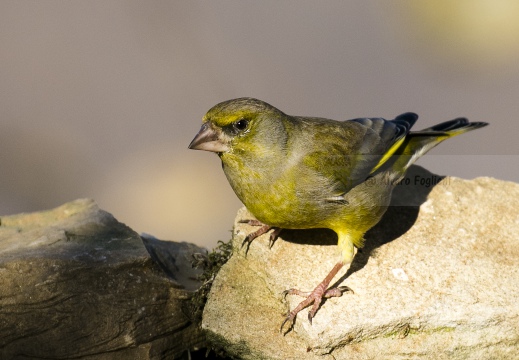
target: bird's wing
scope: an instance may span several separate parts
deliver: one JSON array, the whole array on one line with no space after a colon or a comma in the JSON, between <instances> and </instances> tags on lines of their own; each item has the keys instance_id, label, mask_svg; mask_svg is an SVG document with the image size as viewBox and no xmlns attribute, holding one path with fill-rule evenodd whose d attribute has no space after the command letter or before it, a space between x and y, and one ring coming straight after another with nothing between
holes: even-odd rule
<instances>
[{"instance_id":1,"label":"bird's wing","mask_svg":"<svg viewBox=\"0 0 519 360\"><path fill-rule=\"evenodd\" d=\"M367 161L365 165L358 169L370 168L369 174L373 173L389 159L393 155L403 142L412 127L418 118L417 114L409 112L398 116L393 120L387 120L380 118L361 118L350 120L361 124L369 129L359 152L364 155L368 156L374 160L379 157L376 165L372 167L372 161ZM369 130L373 132L372 134Z\"/></svg>"},{"instance_id":2,"label":"bird's wing","mask_svg":"<svg viewBox=\"0 0 519 360\"><path fill-rule=\"evenodd\" d=\"M417 118L417 114L407 113L399 116L393 120L387 120L380 118L362 118L339 122L325 121L312 123L315 128L307 132L313 134L313 138L306 143L307 152L304 161L305 165L329 179L333 179L335 186L329 196L330 201L339 202L341 197L355 186L362 182L390 158L402 143Z\"/></svg>"}]
</instances>

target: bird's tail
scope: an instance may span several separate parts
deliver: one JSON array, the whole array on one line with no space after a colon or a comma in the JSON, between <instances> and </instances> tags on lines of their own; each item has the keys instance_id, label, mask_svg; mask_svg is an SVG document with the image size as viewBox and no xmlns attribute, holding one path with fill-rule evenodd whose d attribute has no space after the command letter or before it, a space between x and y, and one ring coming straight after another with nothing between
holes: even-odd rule
<instances>
[{"instance_id":1,"label":"bird's tail","mask_svg":"<svg viewBox=\"0 0 519 360\"><path fill-rule=\"evenodd\" d=\"M488 125L488 123L482 122L470 122L465 118L458 118L453 120L447 121L419 131L409 133L402 144L394 154L392 164L389 164L392 170L403 175L408 168L419 158L433 148L443 141L447 139Z\"/></svg>"}]
</instances>

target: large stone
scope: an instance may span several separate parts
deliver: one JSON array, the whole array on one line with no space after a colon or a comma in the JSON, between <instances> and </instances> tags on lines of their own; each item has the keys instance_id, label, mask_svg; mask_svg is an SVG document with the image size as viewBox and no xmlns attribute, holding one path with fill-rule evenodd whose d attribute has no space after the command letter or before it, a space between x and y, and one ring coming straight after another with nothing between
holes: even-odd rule
<instances>
[{"instance_id":1,"label":"large stone","mask_svg":"<svg viewBox=\"0 0 519 360\"><path fill-rule=\"evenodd\" d=\"M174 359L186 351L204 345L204 337L196 324L182 311L191 291L198 286L187 269L186 260L193 252L204 251L193 245L161 241L151 238L145 239L146 246L160 266L151 259L139 235L106 212L101 210L90 200L77 200L50 211L0 217L0 359ZM169 278L160 268L168 272Z\"/></svg>"},{"instance_id":2,"label":"large stone","mask_svg":"<svg viewBox=\"0 0 519 360\"><path fill-rule=\"evenodd\" d=\"M283 231L279 240L269 250L267 234L253 241L247 255L241 245L245 235L255 229L238 221L252 218L245 208L239 211L234 228L233 255L217 275L204 311L202 325L214 346L223 348L233 356L245 359L519 359L519 184L481 177L472 181L447 177L433 187L439 178L418 167L413 167L408 174L409 185L398 185L394 192L392 204L381 222L366 235L366 246L356 256L349 270L342 271L335 282L352 288L354 292L324 301L311 324L307 321L307 310L303 310L297 317L293 330L283 336L279 330L288 308L293 309L303 298L288 295L285 303L282 291L291 288L311 290L324 278L338 259L335 233L326 230Z\"/></svg>"}]
</instances>

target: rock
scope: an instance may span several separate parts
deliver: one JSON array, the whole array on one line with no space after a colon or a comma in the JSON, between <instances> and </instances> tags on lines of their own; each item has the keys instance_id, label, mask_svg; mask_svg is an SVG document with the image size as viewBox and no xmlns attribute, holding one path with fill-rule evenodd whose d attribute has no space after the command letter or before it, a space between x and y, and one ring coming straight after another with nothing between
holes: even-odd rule
<instances>
[{"instance_id":1,"label":"rock","mask_svg":"<svg viewBox=\"0 0 519 360\"><path fill-rule=\"evenodd\" d=\"M166 242L150 238L145 239L146 245L161 263L160 267L151 259L139 235L106 212L100 210L92 200L77 200L50 211L0 217L0 359L173 359L190 349L199 348L206 343L198 324L192 322L183 310L191 290L196 287L189 273L179 274L178 269L185 271L185 259L194 252L203 250L189 244ZM166 269L173 278L168 278L160 268Z\"/></svg>"},{"instance_id":2,"label":"rock","mask_svg":"<svg viewBox=\"0 0 519 360\"><path fill-rule=\"evenodd\" d=\"M354 292L324 301L311 324L307 321L307 309L299 313L292 331L284 336L278 331L288 308L293 309L303 298L289 295L284 303L281 293L288 288L312 290L325 276L337 261L336 235L328 230L283 231L279 240L269 249L268 233L253 241L246 257L241 245L243 238L255 228L238 221L252 218L244 207L238 213L234 229L233 254L217 275L204 311L202 325L214 346L223 348L232 356L244 359L506 359L517 358L519 351L519 266L519 184L480 177L470 181L457 178L440 178L419 167L412 167L407 177L408 185L398 185L394 192L391 206L380 223L366 234L366 246L356 256L349 270L343 270L335 279L336 283L353 288Z\"/></svg>"}]
</instances>

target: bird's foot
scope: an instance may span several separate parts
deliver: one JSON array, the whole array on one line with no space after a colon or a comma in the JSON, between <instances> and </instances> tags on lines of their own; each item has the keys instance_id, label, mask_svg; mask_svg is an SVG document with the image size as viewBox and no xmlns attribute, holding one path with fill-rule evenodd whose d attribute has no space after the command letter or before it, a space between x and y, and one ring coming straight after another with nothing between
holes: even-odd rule
<instances>
[{"instance_id":1,"label":"bird's foot","mask_svg":"<svg viewBox=\"0 0 519 360\"><path fill-rule=\"evenodd\" d=\"M277 239L282 230L282 228L273 227L269 225L264 224L257 220L240 220L239 223L245 223L252 226L260 226L259 229L251 233L246 236L242 243L242 249L246 245L245 253L247 254L251 243L255 239L271 230L273 230L269 238L269 248L272 248L273 244Z\"/></svg>"},{"instance_id":2,"label":"bird's foot","mask_svg":"<svg viewBox=\"0 0 519 360\"><path fill-rule=\"evenodd\" d=\"M283 296L292 295L296 295L306 297L306 299L299 303L298 306L287 314L285 320L281 323L280 332L283 333L283 329L286 324L288 324L287 331L283 334L285 334L293 328L296 316L299 312L313 303L313 305L308 314L308 319L311 325L312 324L312 320L318 310L323 298L340 297L345 292L351 291L353 293L352 289L346 286L343 286L327 289L323 281L311 292L305 292L295 289L290 289L283 292Z\"/></svg>"},{"instance_id":3,"label":"bird's foot","mask_svg":"<svg viewBox=\"0 0 519 360\"><path fill-rule=\"evenodd\" d=\"M323 298L338 297L347 291L353 291L347 286L336 287L328 289L329 284L334 277L344 265L344 262L338 262L332 269L321 283L311 292L303 292L296 289L292 289L284 291L283 294L286 298L286 295L297 295L306 297L306 299L299 303L297 307L293 310L288 312L285 319L281 325L280 330L282 334L284 327L288 322L289 326L285 334L292 329L296 315L303 309L313 303L313 305L308 315L309 322L312 323L312 320L318 310Z\"/></svg>"}]
</instances>

